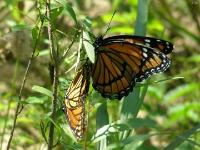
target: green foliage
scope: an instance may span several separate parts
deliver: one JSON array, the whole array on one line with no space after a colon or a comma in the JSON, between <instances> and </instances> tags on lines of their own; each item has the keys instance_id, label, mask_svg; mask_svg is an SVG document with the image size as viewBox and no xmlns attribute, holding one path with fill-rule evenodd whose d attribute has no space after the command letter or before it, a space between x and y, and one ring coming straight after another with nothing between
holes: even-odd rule
<instances>
[{"instance_id":1,"label":"green foliage","mask_svg":"<svg viewBox=\"0 0 200 150\"><path fill-rule=\"evenodd\" d=\"M199 122L200 118L200 105L199 100L200 94L199 75L200 69L199 65L200 59L199 51L200 41L199 35L200 31L198 19L200 10L199 6L195 4L190 4L189 0L180 1L175 3L169 0L165 1L133 0L124 1L118 0L114 0L96 4L90 0L86 3L81 1L75 1L67 2L64 0L53 1L51 5L51 12L56 51L55 55L59 64L59 77L58 100L56 107L56 120L51 120L51 103L53 96L52 87L53 71L51 58L50 56L48 35L46 29L48 21L45 12L45 1L39 1L36 9L34 0L27 5L26 1L0 1L1 26L0 37L0 64L1 70L0 74L1 78L0 85L0 112L1 144L0 149L5 149L7 142L7 137L10 132L13 120L13 113L18 102L23 105L23 109L17 120L17 126L12 143L12 148L27 149L36 149L45 145L48 140L49 128L49 124L53 123L55 126L54 144L57 143L56 148L61 149L96 149L100 150L127 149L150 149L154 150L163 149L167 150L174 149L191 149L198 150L200 146ZM120 101L107 101L91 88L87 98L86 108L88 116L88 127L85 140L77 142L70 129L66 121L65 115L62 110L65 93L77 71L87 56L91 62L95 62L95 53L92 45L99 32L102 36L106 31L114 10L117 10L106 36L121 34L132 34L153 36L159 38L169 40L175 45L175 49L171 55L172 65L166 73L156 75L146 82L137 84L132 93ZM30 55L33 47L29 48L30 45L34 46L38 39L37 50L34 56L32 65L22 97L22 101L19 101L18 92L29 56L26 56L22 50L24 46L26 50ZM40 28L39 26L44 20L44 26L42 29L42 34L38 37ZM14 55L15 53L24 55L23 59ZM29 34L29 36L20 35L21 32ZM102 12L101 6L106 9Z\"/></svg>"}]
</instances>

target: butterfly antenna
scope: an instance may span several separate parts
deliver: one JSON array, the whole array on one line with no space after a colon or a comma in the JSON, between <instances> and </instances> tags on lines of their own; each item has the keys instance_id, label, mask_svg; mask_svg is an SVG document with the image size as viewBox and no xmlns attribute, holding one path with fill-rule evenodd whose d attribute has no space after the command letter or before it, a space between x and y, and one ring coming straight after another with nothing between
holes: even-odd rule
<instances>
[{"instance_id":1,"label":"butterfly antenna","mask_svg":"<svg viewBox=\"0 0 200 150\"><path fill-rule=\"evenodd\" d=\"M115 10L111 18L107 27L107 29L105 33L104 32L103 37L106 35L110 28L110 25L114 16L117 11Z\"/></svg>"}]
</instances>

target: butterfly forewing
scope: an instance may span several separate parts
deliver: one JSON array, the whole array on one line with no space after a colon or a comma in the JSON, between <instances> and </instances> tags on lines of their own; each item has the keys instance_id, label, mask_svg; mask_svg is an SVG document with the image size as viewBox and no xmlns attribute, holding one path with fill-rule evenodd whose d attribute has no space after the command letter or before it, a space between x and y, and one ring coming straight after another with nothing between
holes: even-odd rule
<instances>
[{"instance_id":1,"label":"butterfly forewing","mask_svg":"<svg viewBox=\"0 0 200 150\"><path fill-rule=\"evenodd\" d=\"M105 39L104 38L104 43L122 42L134 43L135 44L142 45L146 47L150 47L155 49L165 54L168 54L172 52L173 48L173 44L167 41L163 40L150 37L136 36L132 35L134 36L128 35L117 35L119 36L115 36L109 37Z\"/></svg>"}]
</instances>

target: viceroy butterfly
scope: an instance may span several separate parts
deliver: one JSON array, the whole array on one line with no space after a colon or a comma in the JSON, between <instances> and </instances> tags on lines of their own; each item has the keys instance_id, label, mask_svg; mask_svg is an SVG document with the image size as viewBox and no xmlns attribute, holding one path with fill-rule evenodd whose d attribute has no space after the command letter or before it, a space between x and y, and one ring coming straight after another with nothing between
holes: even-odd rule
<instances>
[{"instance_id":1,"label":"viceroy butterfly","mask_svg":"<svg viewBox=\"0 0 200 150\"><path fill-rule=\"evenodd\" d=\"M66 94L64 104L64 109L66 116L67 119L71 129L77 139L80 140L82 139L86 130L86 125L85 106L85 99L87 95L89 88L90 81L89 78L89 71L87 63L86 64L85 63L81 69L80 69L70 85Z\"/></svg>"},{"instance_id":2,"label":"viceroy butterfly","mask_svg":"<svg viewBox=\"0 0 200 150\"><path fill-rule=\"evenodd\" d=\"M166 70L170 65L170 61L166 55L173 51L173 44L164 40L148 37L137 36L125 35L120 35L118 36L114 36L103 39L102 35L94 41L95 53L96 59L94 64L91 64L91 75L94 89L100 92L103 97L112 99L115 98L120 99L125 96L126 96L132 91L134 86L136 82L140 82L152 75L156 73L162 72Z\"/></svg>"}]
</instances>

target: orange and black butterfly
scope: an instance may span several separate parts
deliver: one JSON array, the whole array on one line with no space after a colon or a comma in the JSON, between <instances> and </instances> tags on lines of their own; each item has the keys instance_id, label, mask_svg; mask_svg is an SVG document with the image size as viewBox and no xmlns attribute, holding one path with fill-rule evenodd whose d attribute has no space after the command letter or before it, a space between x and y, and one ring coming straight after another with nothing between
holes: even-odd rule
<instances>
[{"instance_id":1,"label":"orange and black butterfly","mask_svg":"<svg viewBox=\"0 0 200 150\"><path fill-rule=\"evenodd\" d=\"M132 91L134 86L136 82L140 82L145 79L146 79L153 74L165 71L170 65L170 61L165 54L169 54L173 49L172 43L162 40L149 37L134 36L124 35L120 35L118 36L114 36L103 39L102 35L94 41L95 53L96 59L94 64L91 64L91 76L93 81L93 85L94 89L101 93L102 96L108 98L115 98L120 99L125 96L126 96Z\"/></svg>"},{"instance_id":2,"label":"orange and black butterfly","mask_svg":"<svg viewBox=\"0 0 200 150\"><path fill-rule=\"evenodd\" d=\"M90 81L89 76L89 70L87 64L87 62L78 72L69 87L66 94L64 104L64 109L66 116L67 119L71 129L77 139L80 140L82 139L86 130L86 125L85 106L85 99L87 95L89 88Z\"/></svg>"}]
</instances>

